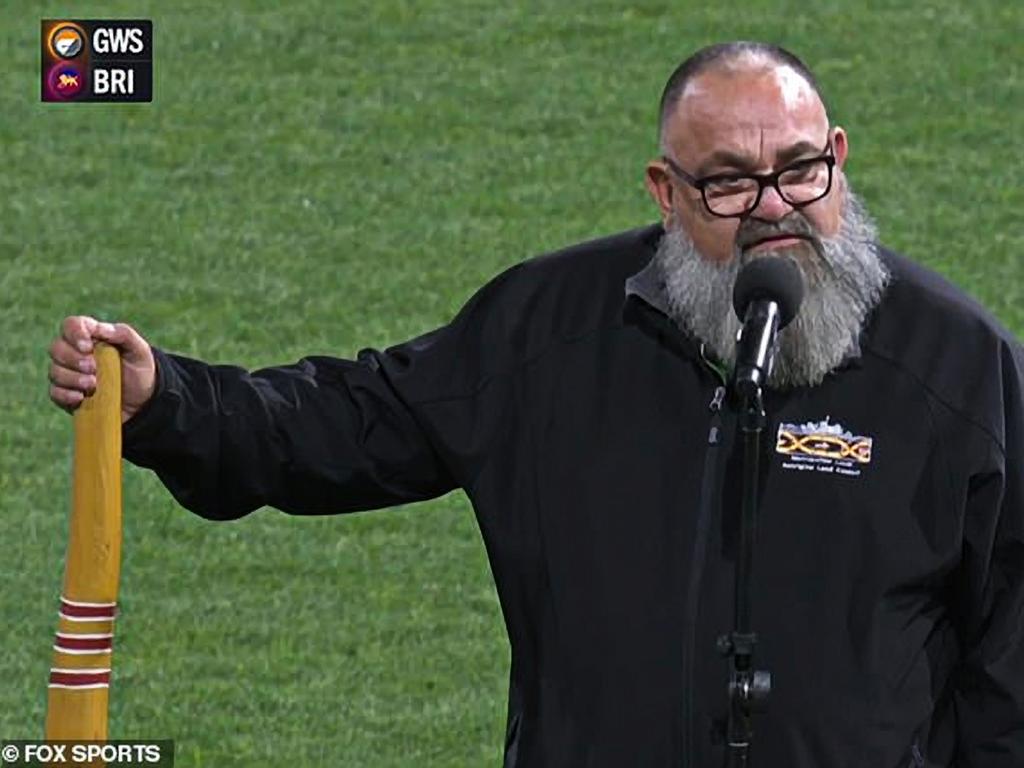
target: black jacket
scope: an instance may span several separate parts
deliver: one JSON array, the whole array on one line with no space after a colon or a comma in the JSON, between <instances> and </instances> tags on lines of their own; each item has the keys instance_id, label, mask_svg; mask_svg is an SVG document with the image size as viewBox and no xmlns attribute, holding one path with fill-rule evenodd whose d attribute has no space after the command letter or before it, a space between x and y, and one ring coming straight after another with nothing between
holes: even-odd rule
<instances>
[{"instance_id":1,"label":"black jacket","mask_svg":"<svg viewBox=\"0 0 1024 768\"><path fill-rule=\"evenodd\" d=\"M233 519L267 504L293 514L329 514L425 500L461 486L474 506L489 555L512 647L506 766L526 766L722 766L728 663L716 653L716 637L732 629L739 465L731 404L717 411L719 376L665 314L649 263L662 230L653 225L519 263L484 286L448 325L382 352L364 348L355 361L321 357L253 373L158 352L158 392L125 428L125 457L155 471L183 506L210 519ZM1024 767L1024 362L1020 345L985 312L941 278L883 249L893 279L863 335L861 353L816 387L768 393L759 526L754 565L753 627L759 634L756 663L774 675L768 711L755 717L754 764L766 768L881 768L913 766Z\"/></svg>"}]
</instances>

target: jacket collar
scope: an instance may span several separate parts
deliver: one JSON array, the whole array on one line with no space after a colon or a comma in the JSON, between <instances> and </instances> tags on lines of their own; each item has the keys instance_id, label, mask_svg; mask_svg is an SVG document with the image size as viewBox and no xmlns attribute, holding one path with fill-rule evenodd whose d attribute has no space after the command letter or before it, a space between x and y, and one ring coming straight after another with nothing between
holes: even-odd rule
<instances>
[{"instance_id":1,"label":"jacket collar","mask_svg":"<svg viewBox=\"0 0 1024 768\"><path fill-rule=\"evenodd\" d=\"M643 251L649 255L648 260L640 270L626 278L624 285L624 296L623 317L625 321L646 328L664 343L668 344L689 357L698 358L700 354L700 345L688 334L681 329L671 315L663 274L655 257L656 250L665 231L661 224L655 224L643 229L640 233Z\"/></svg>"},{"instance_id":2,"label":"jacket collar","mask_svg":"<svg viewBox=\"0 0 1024 768\"><path fill-rule=\"evenodd\" d=\"M653 256L646 265L638 272L627 278L625 282L625 295L628 300L629 296L634 295L656 309L664 315L669 316L668 302L664 278L655 258Z\"/></svg>"},{"instance_id":3,"label":"jacket collar","mask_svg":"<svg viewBox=\"0 0 1024 768\"><path fill-rule=\"evenodd\" d=\"M627 278L625 282L625 296L627 301L632 294L667 317L670 317L669 307L663 274L654 256L659 243L664 234L664 230L661 224L655 224L645 229L641 235L645 248L650 254L650 258L641 270Z\"/></svg>"}]
</instances>

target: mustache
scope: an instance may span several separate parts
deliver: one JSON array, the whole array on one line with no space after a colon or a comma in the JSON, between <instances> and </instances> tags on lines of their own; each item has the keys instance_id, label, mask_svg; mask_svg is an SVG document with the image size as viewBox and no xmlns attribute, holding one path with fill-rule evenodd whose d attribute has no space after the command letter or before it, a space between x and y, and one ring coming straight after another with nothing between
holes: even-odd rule
<instances>
[{"instance_id":1,"label":"mustache","mask_svg":"<svg viewBox=\"0 0 1024 768\"><path fill-rule=\"evenodd\" d=\"M736 246L741 252L762 241L784 237L795 237L809 241L820 254L822 250L822 245L820 237L811 222L799 211L794 210L785 217L774 222L769 222L752 218L744 219L736 231Z\"/></svg>"},{"instance_id":2,"label":"mustache","mask_svg":"<svg viewBox=\"0 0 1024 768\"><path fill-rule=\"evenodd\" d=\"M762 241L784 237L793 237L802 239L811 245L814 255L812 259L797 259L793 254L786 254L781 257L793 260L801 273L808 288L814 288L821 284L823 280L838 277L826 250L824 241L812 223L798 210L794 210L778 221L770 222L749 218L743 221L737 230L735 252L739 263L746 263L749 259L762 255L747 253L748 248Z\"/></svg>"}]
</instances>

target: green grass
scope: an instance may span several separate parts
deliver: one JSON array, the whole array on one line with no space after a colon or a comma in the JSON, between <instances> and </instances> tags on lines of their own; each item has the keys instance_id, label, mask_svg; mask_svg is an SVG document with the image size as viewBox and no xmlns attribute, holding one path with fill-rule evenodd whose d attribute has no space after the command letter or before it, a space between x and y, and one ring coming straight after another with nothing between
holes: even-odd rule
<instances>
[{"instance_id":1,"label":"green grass","mask_svg":"<svg viewBox=\"0 0 1024 768\"><path fill-rule=\"evenodd\" d=\"M986 304L1017 335L1024 333L1022 138L1021 5L994 0L971 3L747 3L742 11L712 3L497 2L249 2L8 3L0 27L5 82L0 91L0 302L4 308L0 345L0 609L10 630L0 662L0 738L30 738L41 734L69 501L70 420L46 401L46 348L62 316L83 312L128 321L162 347L215 361L260 366L318 353L352 356L360 347L395 343L446 321L475 288L504 267L538 252L654 219L640 172L654 149L654 111L663 81L679 59L703 43L742 36L779 41L797 51L818 73L832 104L832 117L851 133L850 176L878 220L886 243L945 273ZM151 474L128 467L125 476L125 541L111 721L116 738L176 738L179 766L475 766L500 764L508 657L501 616L471 509L462 493L402 509L320 519L296 519L266 510L232 524L209 524L179 509ZM69 11L80 17L149 16L155 25L155 102L150 105L40 105L38 20Z\"/></svg>"}]
</instances>

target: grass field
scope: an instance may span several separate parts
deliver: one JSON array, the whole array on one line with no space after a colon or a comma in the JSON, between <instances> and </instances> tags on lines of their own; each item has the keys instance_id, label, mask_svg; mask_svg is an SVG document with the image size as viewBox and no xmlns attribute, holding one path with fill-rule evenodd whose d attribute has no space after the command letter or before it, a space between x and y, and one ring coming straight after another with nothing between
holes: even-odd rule
<instances>
[{"instance_id":1,"label":"grass field","mask_svg":"<svg viewBox=\"0 0 1024 768\"><path fill-rule=\"evenodd\" d=\"M655 148L654 114L663 81L681 57L707 42L743 37L781 41L815 68L852 145L848 173L878 220L886 243L943 272L990 307L1019 336L1024 335L1022 5L1003 2L793 3L601 2L279 2L4 3L0 53L6 65L0 96L0 297L5 325L0 333L0 612L9 628L0 664L0 739L40 736L65 545L70 473L70 419L47 403L46 348L63 315L85 312L132 323L155 344L185 354L255 367L318 353L351 357L359 348L392 344L447 321L476 287L507 265L560 245L654 220L640 172ZM178 507L151 473L125 469L125 543L111 725L116 738L175 738L180 766L483 766L500 764L508 657L501 615L471 509L461 492L411 507L340 517L298 520L266 509L236 523L208 524ZM72 10L77 17L152 17L155 31L155 101L149 105L44 105L39 103L39 21Z\"/></svg>"}]
</instances>

